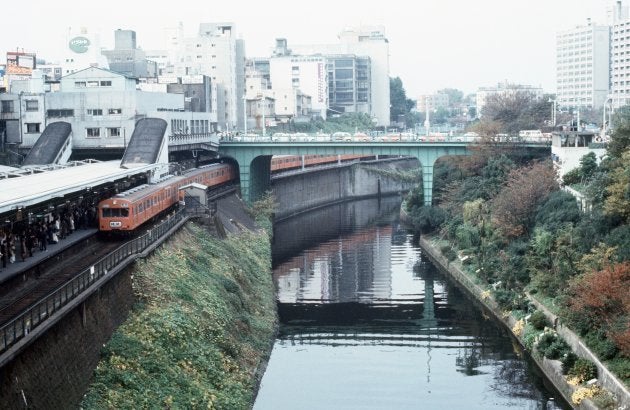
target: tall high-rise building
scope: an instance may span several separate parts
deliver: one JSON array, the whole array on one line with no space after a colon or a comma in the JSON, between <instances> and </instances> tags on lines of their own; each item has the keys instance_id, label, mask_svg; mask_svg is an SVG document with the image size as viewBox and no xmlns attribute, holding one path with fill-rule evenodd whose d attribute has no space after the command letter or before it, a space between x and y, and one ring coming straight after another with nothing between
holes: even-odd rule
<instances>
[{"instance_id":1,"label":"tall high-rise building","mask_svg":"<svg viewBox=\"0 0 630 410\"><path fill-rule=\"evenodd\" d=\"M625 105L630 104L630 27L629 0L614 2L612 24L610 32L610 91L609 98L613 107L618 108Z\"/></svg>"},{"instance_id":2,"label":"tall high-rise building","mask_svg":"<svg viewBox=\"0 0 630 410\"><path fill-rule=\"evenodd\" d=\"M557 33L556 40L557 75L557 102L559 107L580 107L599 108L603 106L608 96L610 77L610 26L592 24L589 18L586 25L580 26Z\"/></svg>"},{"instance_id":3,"label":"tall high-rise building","mask_svg":"<svg viewBox=\"0 0 630 410\"><path fill-rule=\"evenodd\" d=\"M167 51L156 50L146 53L152 58L157 57L160 74L164 76L181 77L193 75L205 75L211 78L213 86L213 100L216 95L216 104L218 119L218 125L222 131L231 131L243 127L243 95L245 87L245 49L243 40L236 37L236 26L232 23L201 23L196 37L184 37L182 24L174 29L168 29L167 37Z\"/></svg>"}]
</instances>

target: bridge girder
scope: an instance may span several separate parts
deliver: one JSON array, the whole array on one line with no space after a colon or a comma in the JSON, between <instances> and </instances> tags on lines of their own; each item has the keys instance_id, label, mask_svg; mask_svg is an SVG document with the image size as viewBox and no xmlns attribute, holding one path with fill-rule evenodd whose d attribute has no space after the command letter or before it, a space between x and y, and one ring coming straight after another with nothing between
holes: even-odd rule
<instances>
[{"instance_id":1,"label":"bridge girder","mask_svg":"<svg viewBox=\"0 0 630 410\"><path fill-rule=\"evenodd\" d=\"M270 186L270 160L272 155L334 155L341 154L409 156L417 158L421 164L423 181L424 201L425 205L431 205L432 201L433 181L433 169L436 160L443 156L462 155L470 155L469 147L473 144L462 142L442 142L438 143L398 142L367 143L361 142L308 143L304 142L257 142L253 143L233 142L222 142L219 148L219 155L232 157L239 163L241 191L244 200L252 202L258 199Z\"/></svg>"}]
</instances>

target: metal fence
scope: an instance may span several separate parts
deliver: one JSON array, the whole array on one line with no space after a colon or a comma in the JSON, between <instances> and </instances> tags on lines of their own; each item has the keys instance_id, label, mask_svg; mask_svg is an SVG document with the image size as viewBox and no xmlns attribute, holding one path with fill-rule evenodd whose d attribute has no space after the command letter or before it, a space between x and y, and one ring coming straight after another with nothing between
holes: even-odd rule
<instances>
[{"instance_id":1,"label":"metal fence","mask_svg":"<svg viewBox=\"0 0 630 410\"><path fill-rule=\"evenodd\" d=\"M135 254L141 253L167 233L174 226L187 217L184 210L180 210L155 227L148 231L144 235L127 242L101 259L92 266L85 270L75 277L59 287L41 300L0 328L0 353L4 352L24 338L34 329L42 324L53 315L79 296L110 271L124 260Z\"/></svg>"}]
</instances>

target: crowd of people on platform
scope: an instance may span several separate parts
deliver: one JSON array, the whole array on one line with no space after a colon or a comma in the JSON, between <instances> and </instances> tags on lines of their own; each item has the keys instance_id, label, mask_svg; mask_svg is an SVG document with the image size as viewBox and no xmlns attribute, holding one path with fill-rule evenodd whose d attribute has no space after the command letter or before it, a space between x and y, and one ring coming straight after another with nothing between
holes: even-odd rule
<instances>
[{"instance_id":1,"label":"crowd of people on platform","mask_svg":"<svg viewBox=\"0 0 630 410\"><path fill-rule=\"evenodd\" d=\"M12 264L19 260L23 262L38 249L43 252L47 251L48 245L55 244L69 236L77 229L88 229L96 226L97 220L97 209L95 204L68 205L63 210L50 212L33 221L20 221L5 225L0 231L0 270L7 268L7 263Z\"/></svg>"}]
</instances>

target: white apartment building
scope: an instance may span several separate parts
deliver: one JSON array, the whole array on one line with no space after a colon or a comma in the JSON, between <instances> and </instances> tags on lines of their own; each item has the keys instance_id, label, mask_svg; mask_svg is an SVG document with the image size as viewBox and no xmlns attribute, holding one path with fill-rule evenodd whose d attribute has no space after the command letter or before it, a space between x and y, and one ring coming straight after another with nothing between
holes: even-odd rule
<instances>
[{"instance_id":1,"label":"white apartment building","mask_svg":"<svg viewBox=\"0 0 630 410\"><path fill-rule=\"evenodd\" d=\"M611 103L614 108L618 108L630 104L630 19L627 18L615 21L611 29L610 62L610 91L609 98Z\"/></svg>"},{"instance_id":2,"label":"white apartment building","mask_svg":"<svg viewBox=\"0 0 630 410\"><path fill-rule=\"evenodd\" d=\"M610 69L609 47L610 43L610 27L603 25L593 25L589 19L587 24L557 33L556 39L557 93L557 103L559 107L578 107L599 108L604 105L609 91ZM613 82L617 82L618 86L625 81L618 72L613 77ZM618 43L615 50L620 53L622 49Z\"/></svg>"},{"instance_id":3,"label":"white apartment building","mask_svg":"<svg viewBox=\"0 0 630 410\"><path fill-rule=\"evenodd\" d=\"M493 95L501 95L505 96L514 95L518 93L528 94L532 95L535 99L539 99L543 97L543 88L529 85L515 84L509 83L507 80L496 85L498 86L488 87L481 87L477 90L476 95L477 116L480 118L482 116L482 112L488 98Z\"/></svg>"},{"instance_id":4,"label":"white apartment building","mask_svg":"<svg viewBox=\"0 0 630 410\"><path fill-rule=\"evenodd\" d=\"M301 115L296 109L297 103L297 93L311 96L311 114L326 119L328 104L328 79L326 67L326 58L322 56L276 55L270 59L270 75L273 93L282 101L294 100L294 104L276 105L277 114L283 116L290 116Z\"/></svg>"},{"instance_id":5,"label":"white apartment building","mask_svg":"<svg viewBox=\"0 0 630 410\"><path fill-rule=\"evenodd\" d=\"M212 83L216 85L218 124L221 131L230 131L243 126L243 111L244 107L243 92L245 85L244 71L245 67L244 45L243 40L237 38L235 25L231 23L201 23L197 37L184 38L182 24L176 29L169 29L168 36L168 52L156 50L147 52L147 58L156 60L161 75L172 75L178 77L193 75L205 75L211 78Z\"/></svg>"},{"instance_id":6,"label":"white apartment building","mask_svg":"<svg viewBox=\"0 0 630 410\"><path fill-rule=\"evenodd\" d=\"M362 27L344 29L339 35L339 44L303 45L291 46L292 53L297 55L310 56L320 55L325 56L331 56L350 55L360 57L369 57L370 61L369 67L370 95L368 99L371 105L371 115L376 119L379 126L388 126L390 122L389 59L389 45L383 26L360 26ZM314 110L318 99L318 94L313 94L303 88L303 91L312 96L312 103ZM272 79L272 86L276 86Z\"/></svg>"}]
</instances>

